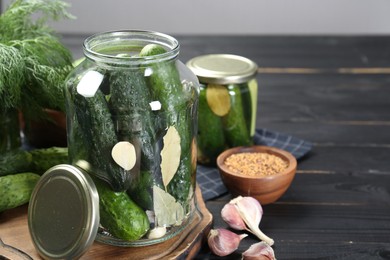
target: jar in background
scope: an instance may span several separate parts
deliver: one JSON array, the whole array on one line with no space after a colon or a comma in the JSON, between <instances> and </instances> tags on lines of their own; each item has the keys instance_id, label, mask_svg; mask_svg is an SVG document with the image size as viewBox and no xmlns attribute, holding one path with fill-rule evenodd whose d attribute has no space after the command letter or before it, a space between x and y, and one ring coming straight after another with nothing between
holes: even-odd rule
<instances>
[{"instance_id":1,"label":"jar in background","mask_svg":"<svg viewBox=\"0 0 390 260\"><path fill-rule=\"evenodd\" d=\"M0 153L5 153L5 152L20 148L22 144L20 133L19 117L18 113L20 113L15 109L6 109L0 106Z\"/></svg>"},{"instance_id":2,"label":"jar in background","mask_svg":"<svg viewBox=\"0 0 390 260\"><path fill-rule=\"evenodd\" d=\"M252 61L246 58L240 56L228 54L210 54L196 57L188 61L186 65L196 74L200 82L200 86L197 145L198 149L197 159L200 164L215 164L217 156L227 148L239 146L247 146L252 144L256 125L257 99L258 88L256 79L257 65Z\"/></svg>"},{"instance_id":3,"label":"jar in background","mask_svg":"<svg viewBox=\"0 0 390 260\"><path fill-rule=\"evenodd\" d=\"M66 83L67 133L70 162L88 173L94 179L100 199L100 223L102 227L98 233L97 240L109 244L124 246L138 246L155 244L166 240L181 232L187 225L194 211L194 200L196 165L196 155L197 109L199 89L197 77L182 63L178 60L179 44L173 37L156 32L140 31L114 31L94 35L84 40L84 50L85 58L69 75Z\"/></svg>"}]
</instances>

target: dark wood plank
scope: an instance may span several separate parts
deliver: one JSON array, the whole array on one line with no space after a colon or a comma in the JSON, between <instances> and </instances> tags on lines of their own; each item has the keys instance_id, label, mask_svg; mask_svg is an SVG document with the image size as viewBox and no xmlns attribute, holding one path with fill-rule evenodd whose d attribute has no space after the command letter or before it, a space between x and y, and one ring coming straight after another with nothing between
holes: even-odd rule
<instances>
[{"instance_id":1,"label":"dark wood plank","mask_svg":"<svg viewBox=\"0 0 390 260\"><path fill-rule=\"evenodd\" d=\"M390 82L390 75L347 75L333 74L329 75L323 74L298 75L284 74L258 75L259 87L259 97L258 108L259 118L261 122L268 121L275 121L288 120L292 123L319 122L327 122L330 124L346 124L359 123L363 125L375 122L379 125L390 126Z\"/></svg>"},{"instance_id":2,"label":"dark wood plank","mask_svg":"<svg viewBox=\"0 0 390 260\"><path fill-rule=\"evenodd\" d=\"M369 176L365 174L353 174L353 175L337 173L338 174L298 174L289 190L277 203L264 206L264 214L260 227L264 232L275 240L275 252L278 259L311 259L315 258L338 259L362 259L370 253L370 259L380 259L389 252L390 234L390 210L388 197L390 191L388 186L390 176ZM252 236L243 240L238 251L227 259L235 259L253 243L258 241ZM222 199L207 203L208 208L213 212L220 212L224 204L231 197L227 196ZM228 227L220 218L216 217L214 227ZM209 254L210 259L214 259L213 255Z\"/></svg>"}]
</instances>

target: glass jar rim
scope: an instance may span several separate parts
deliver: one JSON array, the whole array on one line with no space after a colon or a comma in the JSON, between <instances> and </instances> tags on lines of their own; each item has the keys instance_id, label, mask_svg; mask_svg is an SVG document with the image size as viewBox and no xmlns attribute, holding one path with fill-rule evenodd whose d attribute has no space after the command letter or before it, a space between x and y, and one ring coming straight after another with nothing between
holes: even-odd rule
<instances>
[{"instance_id":1,"label":"glass jar rim","mask_svg":"<svg viewBox=\"0 0 390 260\"><path fill-rule=\"evenodd\" d=\"M179 42L172 36L162 33L153 31L141 30L119 30L117 31L109 31L93 34L84 40L83 47L85 57L98 62L120 65L122 64L127 65L137 65L154 63L158 61L172 60L177 58L180 50ZM121 44L124 46L131 44L138 47L142 47L148 44L157 44L162 46L167 50L165 53L149 56L145 56L141 57L136 55L130 56L115 55L102 52L98 50L104 47L110 47Z\"/></svg>"}]
</instances>

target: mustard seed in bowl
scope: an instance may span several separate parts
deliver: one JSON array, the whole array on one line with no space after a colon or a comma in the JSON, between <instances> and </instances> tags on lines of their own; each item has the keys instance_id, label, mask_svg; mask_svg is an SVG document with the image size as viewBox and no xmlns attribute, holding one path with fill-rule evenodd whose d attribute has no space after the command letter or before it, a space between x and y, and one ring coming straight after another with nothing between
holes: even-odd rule
<instances>
[{"instance_id":1,"label":"mustard seed in bowl","mask_svg":"<svg viewBox=\"0 0 390 260\"><path fill-rule=\"evenodd\" d=\"M241 174L249 176L267 176L276 174L281 172L288 167L288 162L279 157L269 153L259 152L244 152L231 155L225 159L224 164L231 170L238 174Z\"/></svg>"}]
</instances>

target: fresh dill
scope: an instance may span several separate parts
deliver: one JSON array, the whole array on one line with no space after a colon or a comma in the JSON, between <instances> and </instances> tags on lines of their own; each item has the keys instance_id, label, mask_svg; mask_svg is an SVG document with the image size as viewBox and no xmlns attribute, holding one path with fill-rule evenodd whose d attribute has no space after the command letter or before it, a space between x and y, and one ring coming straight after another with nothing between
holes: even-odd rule
<instances>
[{"instance_id":1,"label":"fresh dill","mask_svg":"<svg viewBox=\"0 0 390 260\"><path fill-rule=\"evenodd\" d=\"M72 18L72 15L67 12L68 4L59 0L14 0L0 17L0 110L17 109L23 113L25 119L32 119L43 118L43 109L48 108L64 111L65 102L63 91L65 78L72 69L72 54L61 42L59 36L46 24L50 20L58 20L64 18Z\"/></svg>"}]
</instances>

